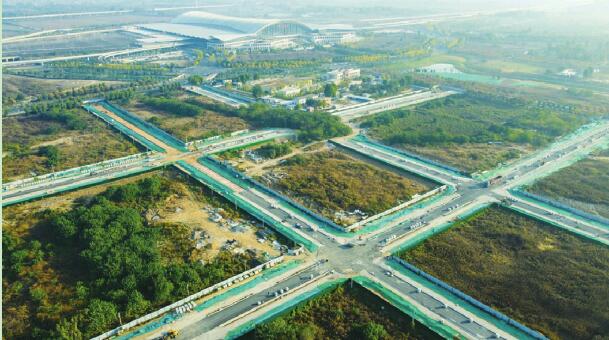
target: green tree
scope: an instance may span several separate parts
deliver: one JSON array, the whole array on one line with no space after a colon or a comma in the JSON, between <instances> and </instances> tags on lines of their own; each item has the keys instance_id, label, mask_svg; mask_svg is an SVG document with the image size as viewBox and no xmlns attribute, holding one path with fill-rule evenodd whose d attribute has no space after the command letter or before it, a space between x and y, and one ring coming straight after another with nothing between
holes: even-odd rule
<instances>
[{"instance_id":1,"label":"green tree","mask_svg":"<svg viewBox=\"0 0 609 340\"><path fill-rule=\"evenodd\" d=\"M126 308L126 317L131 318L135 318L144 314L148 310L150 306L150 302L146 300L140 292L136 290L129 294L127 303Z\"/></svg>"},{"instance_id":2,"label":"green tree","mask_svg":"<svg viewBox=\"0 0 609 340\"><path fill-rule=\"evenodd\" d=\"M87 325L86 330L86 336L89 337L101 334L107 330L118 320L117 309L113 303L97 299L92 299L85 311L85 320Z\"/></svg>"},{"instance_id":3,"label":"green tree","mask_svg":"<svg viewBox=\"0 0 609 340\"><path fill-rule=\"evenodd\" d=\"M56 331L61 339L77 340L84 339L82 332L79 328L79 325L81 318L78 314L77 316L71 317L70 319L64 318L60 320L56 327Z\"/></svg>"},{"instance_id":4,"label":"green tree","mask_svg":"<svg viewBox=\"0 0 609 340\"><path fill-rule=\"evenodd\" d=\"M153 278L153 292L154 300L160 303L169 300L169 299L174 288L174 285L168 280L163 276L159 275Z\"/></svg>"},{"instance_id":5,"label":"green tree","mask_svg":"<svg viewBox=\"0 0 609 340\"><path fill-rule=\"evenodd\" d=\"M319 338L319 330L315 324L310 323L301 327L298 333L298 340L314 340Z\"/></svg>"},{"instance_id":6,"label":"green tree","mask_svg":"<svg viewBox=\"0 0 609 340\"><path fill-rule=\"evenodd\" d=\"M261 86L259 85L254 85L252 89L252 94L255 98L259 98L263 96L264 92Z\"/></svg>"},{"instance_id":7,"label":"green tree","mask_svg":"<svg viewBox=\"0 0 609 340\"><path fill-rule=\"evenodd\" d=\"M324 86L324 95L327 97L336 97L338 89L337 85L333 83L329 83Z\"/></svg>"},{"instance_id":8,"label":"green tree","mask_svg":"<svg viewBox=\"0 0 609 340\"><path fill-rule=\"evenodd\" d=\"M59 165L60 161L60 152L58 148L55 146L51 145L49 146L45 146L43 147L39 150L39 154L47 158L46 163L48 168L53 168Z\"/></svg>"},{"instance_id":9,"label":"green tree","mask_svg":"<svg viewBox=\"0 0 609 340\"><path fill-rule=\"evenodd\" d=\"M203 80L203 77L199 75L191 75L190 77L189 75L188 81L189 83L194 85L198 85L202 84Z\"/></svg>"},{"instance_id":10,"label":"green tree","mask_svg":"<svg viewBox=\"0 0 609 340\"><path fill-rule=\"evenodd\" d=\"M361 332L362 338L366 340L383 340L389 338L389 334L385 329L383 325L373 322L368 322L362 327Z\"/></svg>"}]
</instances>

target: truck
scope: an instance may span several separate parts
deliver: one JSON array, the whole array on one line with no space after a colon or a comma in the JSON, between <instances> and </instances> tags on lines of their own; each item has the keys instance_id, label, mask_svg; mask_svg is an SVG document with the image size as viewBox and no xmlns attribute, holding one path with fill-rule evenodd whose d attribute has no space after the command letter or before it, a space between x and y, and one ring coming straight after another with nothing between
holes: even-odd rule
<instances>
[{"instance_id":1,"label":"truck","mask_svg":"<svg viewBox=\"0 0 609 340\"><path fill-rule=\"evenodd\" d=\"M175 330L170 330L163 334L162 339L163 340L174 339L179 335L179 331Z\"/></svg>"},{"instance_id":2,"label":"truck","mask_svg":"<svg viewBox=\"0 0 609 340\"><path fill-rule=\"evenodd\" d=\"M498 183L502 180L503 176L499 175L500 176L497 176L486 181L486 187L490 187Z\"/></svg>"}]
</instances>

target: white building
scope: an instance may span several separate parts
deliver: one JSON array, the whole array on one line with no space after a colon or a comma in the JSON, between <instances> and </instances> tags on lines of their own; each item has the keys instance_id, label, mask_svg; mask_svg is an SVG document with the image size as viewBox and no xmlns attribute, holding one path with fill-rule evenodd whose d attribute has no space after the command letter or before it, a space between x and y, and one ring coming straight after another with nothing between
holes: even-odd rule
<instances>
[{"instance_id":1,"label":"white building","mask_svg":"<svg viewBox=\"0 0 609 340\"><path fill-rule=\"evenodd\" d=\"M350 68L346 69L339 69L328 72L324 75L323 79L330 82L337 84L345 80L354 79L360 77L361 73L360 69Z\"/></svg>"},{"instance_id":2,"label":"white building","mask_svg":"<svg viewBox=\"0 0 609 340\"><path fill-rule=\"evenodd\" d=\"M299 95L301 91L301 90L299 87L295 86L287 86L277 91L278 94L284 97L294 97Z\"/></svg>"},{"instance_id":3,"label":"white building","mask_svg":"<svg viewBox=\"0 0 609 340\"><path fill-rule=\"evenodd\" d=\"M160 23L139 25L140 28L172 35L200 40L207 48L221 50L265 50L295 48L296 46L314 44L318 45L347 43L357 39L354 30L325 28L314 29L302 23L292 20L250 18L226 16L202 11L192 11L181 14L169 23Z\"/></svg>"}]
</instances>

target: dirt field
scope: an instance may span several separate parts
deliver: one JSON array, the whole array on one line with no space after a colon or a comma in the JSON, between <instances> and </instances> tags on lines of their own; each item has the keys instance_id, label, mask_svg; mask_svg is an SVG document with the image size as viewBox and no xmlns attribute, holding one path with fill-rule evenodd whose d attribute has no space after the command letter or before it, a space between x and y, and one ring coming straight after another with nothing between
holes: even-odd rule
<instances>
[{"instance_id":1,"label":"dirt field","mask_svg":"<svg viewBox=\"0 0 609 340\"><path fill-rule=\"evenodd\" d=\"M87 128L80 130L69 130L61 123L37 119L36 116L28 117L14 117L3 119L3 160L2 164L4 180L11 180L33 176L121 157L138 153L138 148L117 132L106 126L96 118L81 110L77 110L75 114L87 124ZM50 165L47 156L41 153L42 147L51 145L57 147L59 154L59 162L55 165Z\"/></svg>"},{"instance_id":2,"label":"dirt field","mask_svg":"<svg viewBox=\"0 0 609 340\"><path fill-rule=\"evenodd\" d=\"M2 90L3 96L9 95L13 96L20 93L26 96L34 96L59 91L70 90L73 88L80 88L82 87L100 83L100 81L92 80L68 80L42 79L18 76L14 75L4 74L2 78ZM120 84L123 82L107 81L102 82L108 85Z\"/></svg>"}]
</instances>

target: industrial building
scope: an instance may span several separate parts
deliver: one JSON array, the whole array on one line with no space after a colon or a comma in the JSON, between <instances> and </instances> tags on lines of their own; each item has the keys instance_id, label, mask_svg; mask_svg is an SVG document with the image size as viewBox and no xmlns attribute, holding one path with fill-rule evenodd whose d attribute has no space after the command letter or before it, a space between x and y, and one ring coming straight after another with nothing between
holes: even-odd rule
<instances>
[{"instance_id":1,"label":"industrial building","mask_svg":"<svg viewBox=\"0 0 609 340\"><path fill-rule=\"evenodd\" d=\"M178 16L169 23L159 23L140 25L139 28L192 39L204 45L205 48L217 50L265 50L293 48L303 46L344 44L358 39L354 31L347 28L328 27L312 28L302 23L291 20L269 19L234 17L199 11L191 11Z\"/></svg>"}]
</instances>

